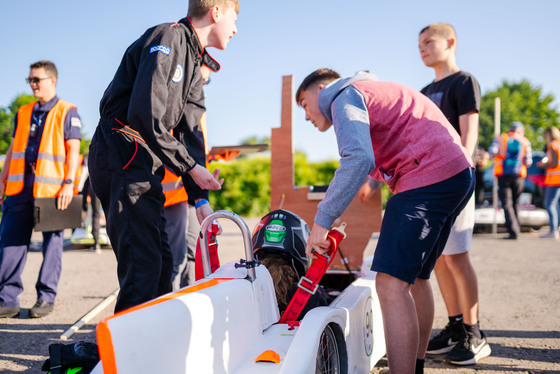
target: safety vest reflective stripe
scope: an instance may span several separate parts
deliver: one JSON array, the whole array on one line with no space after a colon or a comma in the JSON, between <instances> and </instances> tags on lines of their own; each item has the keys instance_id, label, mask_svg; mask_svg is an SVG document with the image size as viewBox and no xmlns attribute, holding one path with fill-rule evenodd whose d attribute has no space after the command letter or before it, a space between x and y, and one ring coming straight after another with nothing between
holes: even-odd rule
<instances>
[{"instance_id":1,"label":"safety vest reflective stripe","mask_svg":"<svg viewBox=\"0 0 560 374\"><path fill-rule=\"evenodd\" d=\"M546 170L545 183L546 186L560 186L560 161L555 168L549 168ZM555 152L558 160L560 157L560 141L554 140L549 144L548 153Z\"/></svg>"},{"instance_id":2,"label":"safety vest reflective stripe","mask_svg":"<svg viewBox=\"0 0 560 374\"><path fill-rule=\"evenodd\" d=\"M183 183L181 178L178 178L178 180L170 182L166 182L162 183L163 190L164 192L171 191L183 187Z\"/></svg>"},{"instance_id":3,"label":"safety vest reflective stripe","mask_svg":"<svg viewBox=\"0 0 560 374\"><path fill-rule=\"evenodd\" d=\"M17 175L9 175L7 181L10 182L15 182L22 181L24 180L24 176L23 174L19 174Z\"/></svg>"},{"instance_id":4,"label":"safety vest reflective stripe","mask_svg":"<svg viewBox=\"0 0 560 374\"><path fill-rule=\"evenodd\" d=\"M58 185L60 188L60 186L64 181L64 179L59 178L55 178L43 176L36 176L35 179L35 183L39 183L54 184Z\"/></svg>"},{"instance_id":5,"label":"safety vest reflective stripe","mask_svg":"<svg viewBox=\"0 0 560 374\"><path fill-rule=\"evenodd\" d=\"M20 159L25 158L25 152L12 152L11 160L12 158L12 160L16 159Z\"/></svg>"},{"instance_id":6,"label":"safety vest reflective stripe","mask_svg":"<svg viewBox=\"0 0 560 374\"><path fill-rule=\"evenodd\" d=\"M38 153L38 160L41 159L49 161L66 163L66 158L65 156L57 155L53 155L46 153Z\"/></svg>"},{"instance_id":7,"label":"safety vest reflective stripe","mask_svg":"<svg viewBox=\"0 0 560 374\"><path fill-rule=\"evenodd\" d=\"M62 187L66 174L66 143L64 137L64 121L69 110L75 106L63 100L59 100L48 113L45 120L42 136L39 145L38 156L35 169L35 179L33 187L33 197L53 197L57 196ZM10 162L8 181L6 188L6 195L14 195L22 192L25 169L25 155L31 122L32 113L36 102L21 106L18 112L18 121L12 149L12 158ZM75 187L74 194L79 192Z\"/></svg>"}]
</instances>

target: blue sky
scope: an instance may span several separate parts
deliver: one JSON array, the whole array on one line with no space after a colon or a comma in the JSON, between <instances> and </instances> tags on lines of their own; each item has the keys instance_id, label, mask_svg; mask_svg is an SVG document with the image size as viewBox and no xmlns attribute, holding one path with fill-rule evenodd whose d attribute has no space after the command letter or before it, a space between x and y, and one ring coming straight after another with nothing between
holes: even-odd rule
<instances>
[{"instance_id":1,"label":"blue sky","mask_svg":"<svg viewBox=\"0 0 560 374\"><path fill-rule=\"evenodd\" d=\"M282 75L294 75L295 89L307 74L319 67L331 67L346 77L359 70L367 69L377 74L380 79L400 82L419 90L433 79L433 71L422 64L417 47L417 36L420 29L430 23L444 21L454 25L458 33L457 60L460 68L475 75L480 82L483 94L498 87L504 79L510 81L528 80L556 97L556 106L560 101L560 28L557 17L560 12L560 2L555 0L520 1L516 0L429 1L329 0L241 0L237 34L230 42L227 51L208 50L223 66L206 88L210 145L234 145L251 136L270 137L270 129L280 125L280 101L281 79ZM58 95L77 105L88 139L92 136L98 120L98 103L114 73L126 48L148 28L158 23L174 21L186 15L188 0L95 0L58 0L48 2L29 0L25 1L2 1L0 8L2 57L0 61L0 106L7 106L18 94L31 92L24 81L31 63L41 59L49 59L56 63L59 70ZM294 107L294 148L305 151L312 161L338 157L333 130L320 134L304 118L304 111Z\"/></svg>"}]
</instances>

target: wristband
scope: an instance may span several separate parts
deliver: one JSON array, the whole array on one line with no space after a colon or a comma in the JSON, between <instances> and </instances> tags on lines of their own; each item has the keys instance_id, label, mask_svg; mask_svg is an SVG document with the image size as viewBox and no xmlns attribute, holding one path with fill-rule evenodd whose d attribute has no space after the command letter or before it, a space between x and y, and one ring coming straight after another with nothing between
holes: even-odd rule
<instances>
[{"instance_id":1,"label":"wristband","mask_svg":"<svg viewBox=\"0 0 560 374\"><path fill-rule=\"evenodd\" d=\"M202 200L201 200L195 203L195 207L196 209L202 206L203 205L208 204L209 202L208 200L204 199Z\"/></svg>"}]
</instances>

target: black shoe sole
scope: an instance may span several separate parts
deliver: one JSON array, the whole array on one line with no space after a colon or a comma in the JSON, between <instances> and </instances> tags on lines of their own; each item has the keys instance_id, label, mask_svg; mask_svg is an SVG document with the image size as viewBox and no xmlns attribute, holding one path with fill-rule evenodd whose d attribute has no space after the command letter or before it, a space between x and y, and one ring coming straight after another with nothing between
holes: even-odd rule
<instances>
[{"instance_id":1,"label":"black shoe sole","mask_svg":"<svg viewBox=\"0 0 560 374\"><path fill-rule=\"evenodd\" d=\"M29 313L29 318L41 318L46 316L50 314L53 311L43 314Z\"/></svg>"}]
</instances>

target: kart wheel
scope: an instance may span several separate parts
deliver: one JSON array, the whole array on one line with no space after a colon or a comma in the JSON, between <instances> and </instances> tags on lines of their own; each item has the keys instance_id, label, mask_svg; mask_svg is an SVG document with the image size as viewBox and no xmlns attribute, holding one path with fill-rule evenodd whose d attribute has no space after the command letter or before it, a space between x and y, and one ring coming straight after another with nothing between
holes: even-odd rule
<instances>
[{"instance_id":1,"label":"kart wheel","mask_svg":"<svg viewBox=\"0 0 560 374\"><path fill-rule=\"evenodd\" d=\"M320 338L316 361L316 374L341 374L341 361L338 344L335 334L331 326L327 325L323 331Z\"/></svg>"}]
</instances>

